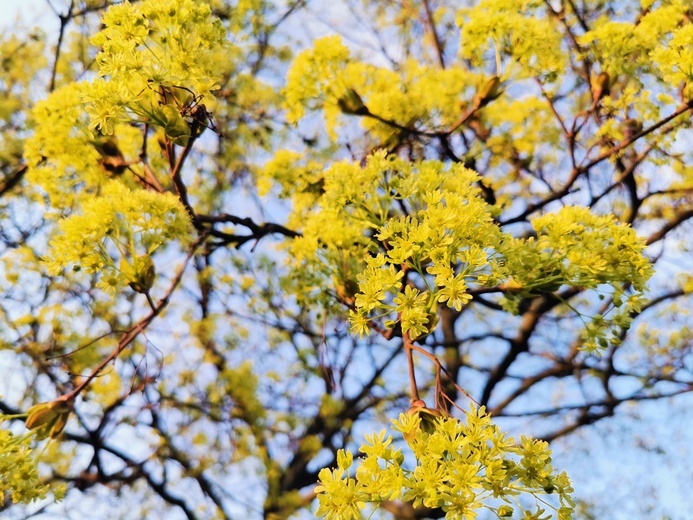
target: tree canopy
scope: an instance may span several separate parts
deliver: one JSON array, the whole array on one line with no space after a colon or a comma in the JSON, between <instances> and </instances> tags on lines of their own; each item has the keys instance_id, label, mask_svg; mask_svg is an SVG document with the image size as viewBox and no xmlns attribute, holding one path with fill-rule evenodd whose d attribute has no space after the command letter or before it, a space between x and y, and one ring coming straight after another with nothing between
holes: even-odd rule
<instances>
[{"instance_id":1,"label":"tree canopy","mask_svg":"<svg viewBox=\"0 0 693 520\"><path fill-rule=\"evenodd\" d=\"M693 10L688 0L403 0L399 1L221 0L46 0L58 30L22 23L0 35L0 508L3 518L305 518L352 519L618 518L618 514L675 514L666 502L631 506L590 502L552 457L551 444L574 438L598 424L625 421L646 402L659 403L664 421L693 388L690 229L693 212Z\"/></svg>"}]
</instances>

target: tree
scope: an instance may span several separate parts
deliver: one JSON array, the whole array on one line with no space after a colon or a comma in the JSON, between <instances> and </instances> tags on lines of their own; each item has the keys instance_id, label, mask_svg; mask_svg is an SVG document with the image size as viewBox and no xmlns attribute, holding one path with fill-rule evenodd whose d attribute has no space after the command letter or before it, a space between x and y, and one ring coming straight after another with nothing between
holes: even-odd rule
<instances>
[{"instance_id":1,"label":"tree","mask_svg":"<svg viewBox=\"0 0 693 520\"><path fill-rule=\"evenodd\" d=\"M128 3L88 0L53 7L61 25L55 45L38 29L2 36L0 190L3 387L0 465L7 518L33 511L130 518L302 518L314 511L329 518L359 518L363 502L374 502L381 518L572 517L571 481L552 467L547 444L616 415L628 404L672 398L691 391L691 330L686 309L692 284L686 265L691 187L690 117L693 106L693 14L687 1L524 1L344 3L359 26L303 43L295 36L316 26L312 15L325 6L298 1L146 0ZM499 426L538 437L511 442Z\"/></svg>"}]
</instances>

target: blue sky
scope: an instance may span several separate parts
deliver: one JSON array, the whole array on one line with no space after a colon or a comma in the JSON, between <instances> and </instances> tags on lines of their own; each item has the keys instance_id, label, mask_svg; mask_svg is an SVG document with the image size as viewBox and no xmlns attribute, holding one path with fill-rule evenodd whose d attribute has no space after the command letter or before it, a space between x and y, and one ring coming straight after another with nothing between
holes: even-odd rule
<instances>
[{"instance_id":1,"label":"blue sky","mask_svg":"<svg viewBox=\"0 0 693 520\"><path fill-rule=\"evenodd\" d=\"M0 0L0 28L4 29L15 25L17 16L21 16L23 20L32 24L44 22L52 24L55 24L55 16L50 10L48 3L44 0ZM45 14L40 13L45 12Z\"/></svg>"}]
</instances>

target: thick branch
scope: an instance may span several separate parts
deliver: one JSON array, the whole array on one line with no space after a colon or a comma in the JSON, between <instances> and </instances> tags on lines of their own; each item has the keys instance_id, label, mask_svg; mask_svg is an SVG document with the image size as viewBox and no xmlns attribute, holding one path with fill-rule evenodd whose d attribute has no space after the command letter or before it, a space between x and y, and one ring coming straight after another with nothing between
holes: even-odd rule
<instances>
[{"instance_id":1,"label":"thick branch","mask_svg":"<svg viewBox=\"0 0 693 520\"><path fill-rule=\"evenodd\" d=\"M483 390L480 405L488 405L492 393L497 384L505 377L509 368L520 354L529 350L529 339L536 328L541 317L547 312L566 300L580 292L580 288L569 288L562 292L560 296L548 295L535 298L531 303L528 309L523 315L521 324L516 337L512 341L509 350L499 364L493 369Z\"/></svg>"}]
</instances>

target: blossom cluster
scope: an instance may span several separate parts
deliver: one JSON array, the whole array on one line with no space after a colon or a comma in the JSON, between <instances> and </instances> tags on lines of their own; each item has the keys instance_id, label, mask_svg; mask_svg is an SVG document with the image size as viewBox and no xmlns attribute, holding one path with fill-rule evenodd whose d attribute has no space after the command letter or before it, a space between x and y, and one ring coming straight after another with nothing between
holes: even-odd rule
<instances>
[{"instance_id":1,"label":"blossom cluster","mask_svg":"<svg viewBox=\"0 0 693 520\"><path fill-rule=\"evenodd\" d=\"M228 61L226 31L219 19L214 17L208 4L192 0L149 0L136 4L124 3L111 6L102 19L103 29L90 40L102 49L97 56L101 79L92 83L85 94L91 127L107 135L113 134L114 124L135 120L162 126L167 133L179 131L183 127L180 111L196 97L204 97L219 86L220 64Z\"/></svg>"},{"instance_id":2,"label":"blossom cluster","mask_svg":"<svg viewBox=\"0 0 693 520\"><path fill-rule=\"evenodd\" d=\"M611 296L614 305L605 313L585 319L585 349L592 351L603 347L606 340L617 341L619 331L629 326L631 313L641 307L646 286L653 269L643 254L645 243L630 227L609 216L599 216L582 207L569 207L531 219L534 233L520 239L503 230L494 217L496 209L483 200L476 173L459 165L448 166L436 161L411 162L379 152L370 156L364 165L342 161L321 172L315 168L302 169L310 182L284 185L284 195L300 201L291 220L301 227L302 235L287 246L303 294L324 293L321 289L332 280L342 301L353 304L349 314L353 334L368 334L375 325L393 328L398 325L413 338L434 331L437 305L444 304L459 311L471 301L473 288L503 293L499 303L510 312L519 313L523 300L559 292L569 287ZM283 169L270 165L265 173L281 183Z\"/></svg>"},{"instance_id":3,"label":"blossom cluster","mask_svg":"<svg viewBox=\"0 0 693 520\"><path fill-rule=\"evenodd\" d=\"M85 202L82 207L82 212L60 221L59 226L60 233L50 242L50 253L46 264L50 273L58 274L70 265L74 271L83 271L87 273L101 273L99 286L109 292L136 281L132 270L145 263L151 264L151 259L144 261L158 247L171 241L188 241L191 234L190 220L178 199L173 194L162 194L140 190L132 191L119 182L113 181L104 186L102 195ZM118 256L122 262L116 264Z\"/></svg>"},{"instance_id":4,"label":"blossom cluster","mask_svg":"<svg viewBox=\"0 0 693 520\"><path fill-rule=\"evenodd\" d=\"M41 481L38 469L38 464L29 446L30 437L25 436L19 437L6 430L0 430L0 476L0 508L8 498L15 503L27 503L44 499L51 490L55 492L57 500L64 494L64 489L56 487L52 489Z\"/></svg>"},{"instance_id":5,"label":"blossom cluster","mask_svg":"<svg viewBox=\"0 0 693 520\"><path fill-rule=\"evenodd\" d=\"M551 462L551 453L546 442L524 437L517 443L494 424L483 408L471 407L463 422L448 416L430 418L415 409L393 421L393 428L401 433L406 443L407 453L396 447L385 431L368 436L359 451L364 455L353 471L354 459L351 453L340 450L337 458L338 468L321 470L316 491L319 502L317 515L330 520L354 520L362 518L361 512L371 503L376 507L385 500L401 500L409 502L415 507L443 508L446 520L473 520L480 509L486 508L501 518L512 517L517 509L526 519L545 520L551 518L566 520L571 519L575 504L570 495L573 491L568 475L554 471ZM407 463L413 454L414 466ZM551 506L551 494L556 498Z\"/></svg>"}]
</instances>

